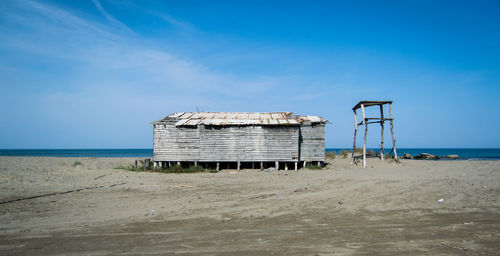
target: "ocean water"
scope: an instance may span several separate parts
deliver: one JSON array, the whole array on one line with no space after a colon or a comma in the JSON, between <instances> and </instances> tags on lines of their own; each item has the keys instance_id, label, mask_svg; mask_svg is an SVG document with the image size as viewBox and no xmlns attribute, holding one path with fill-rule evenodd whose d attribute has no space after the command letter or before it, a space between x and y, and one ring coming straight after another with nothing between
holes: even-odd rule
<instances>
[{"instance_id":1,"label":"ocean water","mask_svg":"<svg viewBox=\"0 0 500 256\"><path fill-rule=\"evenodd\" d=\"M0 149L0 156L22 156L45 157L102 157L107 158L130 157L152 157L153 153L153 149Z\"/></svg>"},{"instance_id":2,"label":"ocean water","mask_svg":"<svg viewBox=\"0 0 500 256\"><path fill-rule=\"evenodd\" d=\"M107 158L130 157L152 157L153 151L152 149L0 149L0 156L22 156L45 157L100 157ZM428 153L440 156L440 157L455 154L459 156L459 159L468 160L500 160L500 148L495 149L491 148L398 148L397 151L399 156L406 152L412 155L417 155L421 153ZM353 150L348 148L326 148L326 152L330 152L334 151L338 153L343 150ZM370 150L379 151L379 149L368 148ZM387 154L390 150L386 151Z\"/></svg>"},{"instance_id":3,"label":"ocean water","mask_svg":"<svg viewBox=\"0 0 500 256\"><path fill-rule=\"evenodd\" d=\"M466 160L500 160L500 148L397 148L398 156L402 156L404 152L405 153L409 153L413 156L417 155L421 153L427 153L435 155L442 157L449 155L458 155L459 159ZM327 148L326 152L334 151L338 153L343 150L352 150L352 148ZM369 148L366 150L372 150L378 153L381 149ZM386 154L390 152L391 148L385 150Z\"/></svg>"}]
</instances>

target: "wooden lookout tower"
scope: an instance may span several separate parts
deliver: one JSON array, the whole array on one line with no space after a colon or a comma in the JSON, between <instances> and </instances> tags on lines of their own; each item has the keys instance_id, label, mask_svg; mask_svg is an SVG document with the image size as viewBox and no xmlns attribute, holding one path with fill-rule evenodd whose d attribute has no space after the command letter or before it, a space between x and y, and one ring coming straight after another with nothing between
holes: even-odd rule
<instances>
[{"instance_id":1,"label":"wooden lookout tower","mask_svg":"<svg viewBox=\"0 0 500 256\"><path fill-rule=\"evenodd\" d=\"M353 149L351 163L355 163L356 138L357 134L358 126L363 125L365 126L364 140L363 149L363 168L367 167L366 166L366 150L367 140L368 124L380 123L381 127L381 144L380 159L384 160L384 127L385 121L390 121L390 127L392 139L392 149L391 151L397 160L397 155L394 132L394 121L392 111L392 101L361 101L353 107L355 127ZM380 112L380 117L366 117L365 108L374 106L379 106ZM389 105L389 118L384 117L384 107L385 103ZM362 115L362 121L358 123L357 113L357 109L361 109Z\"/></svg>"}]
</instances>

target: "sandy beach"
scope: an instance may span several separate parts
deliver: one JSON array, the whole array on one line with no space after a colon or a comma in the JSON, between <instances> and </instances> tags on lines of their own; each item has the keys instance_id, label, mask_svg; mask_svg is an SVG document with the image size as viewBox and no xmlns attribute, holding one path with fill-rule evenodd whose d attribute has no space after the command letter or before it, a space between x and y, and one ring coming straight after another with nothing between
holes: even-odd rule
<instances>
[{"instance_id":1,"label":"sandy beach","mask_svg":"<svg viewBox=\"0 0 500 256\"><path fill-rule=\"evenodd\" d=\"M328 166L321 170L302 169L298 171L223 170L218 173L172 174L127 171L114 168L132 163L136 159L126 158L68 158L0 157L0 255L164 255L377 255L496 255L500 250L500 161L431 161L401 160L400 164L370 158L366 169L350 165L348 159L337 158L328 160Z\"/></svg>"}]
</instances>

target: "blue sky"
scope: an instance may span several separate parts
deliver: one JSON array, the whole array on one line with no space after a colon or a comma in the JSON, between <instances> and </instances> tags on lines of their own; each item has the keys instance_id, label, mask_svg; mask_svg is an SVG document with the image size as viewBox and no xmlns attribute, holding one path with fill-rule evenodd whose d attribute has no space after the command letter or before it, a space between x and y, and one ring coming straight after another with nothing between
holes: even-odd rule
<instances>
[{"instance_id":1,"label":"blue sky","mask_svg":"<svg viewBox=\"0 0 500 256\"><path fill-rule=\"evenodd\" d=\"M353 132L352 107L360 100L393 100L397 147L500 147L498 98L500 94L500 4L496 1L186 1L117 1L113 0L49 1L0 0L0 105L0 148L150 148L152 144L151 122L171 113L186 111L234 111L257 112L292 111L298 114L319 115L333 122L326 129L326 147L351 147ZM370 147L378 147L380 128L371 125L368 138Z\"/></svg>"}]
</instances>

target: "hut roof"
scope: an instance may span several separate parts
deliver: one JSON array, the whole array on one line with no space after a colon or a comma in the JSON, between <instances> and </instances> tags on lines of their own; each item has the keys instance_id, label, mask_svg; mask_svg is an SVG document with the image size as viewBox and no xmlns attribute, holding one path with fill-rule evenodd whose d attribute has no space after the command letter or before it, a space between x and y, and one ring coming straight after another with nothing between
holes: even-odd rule
<instances>
[{"instance_id":1,"label":"hut roof","mask_svg":"<svg viewBox=\"0 0 500 256\"><path fill-rule=\"evenodd\" d=\"M153 125L160 124L165 121L176 120L175 126L185 126L208 125L220 126L235 125L299 125L304 122L317 123L326 123L326 120L318 116L297 116L290 112L255 113L247 112L180 112L172 114L154 122Z\"/></svg>"}]
</instances>

